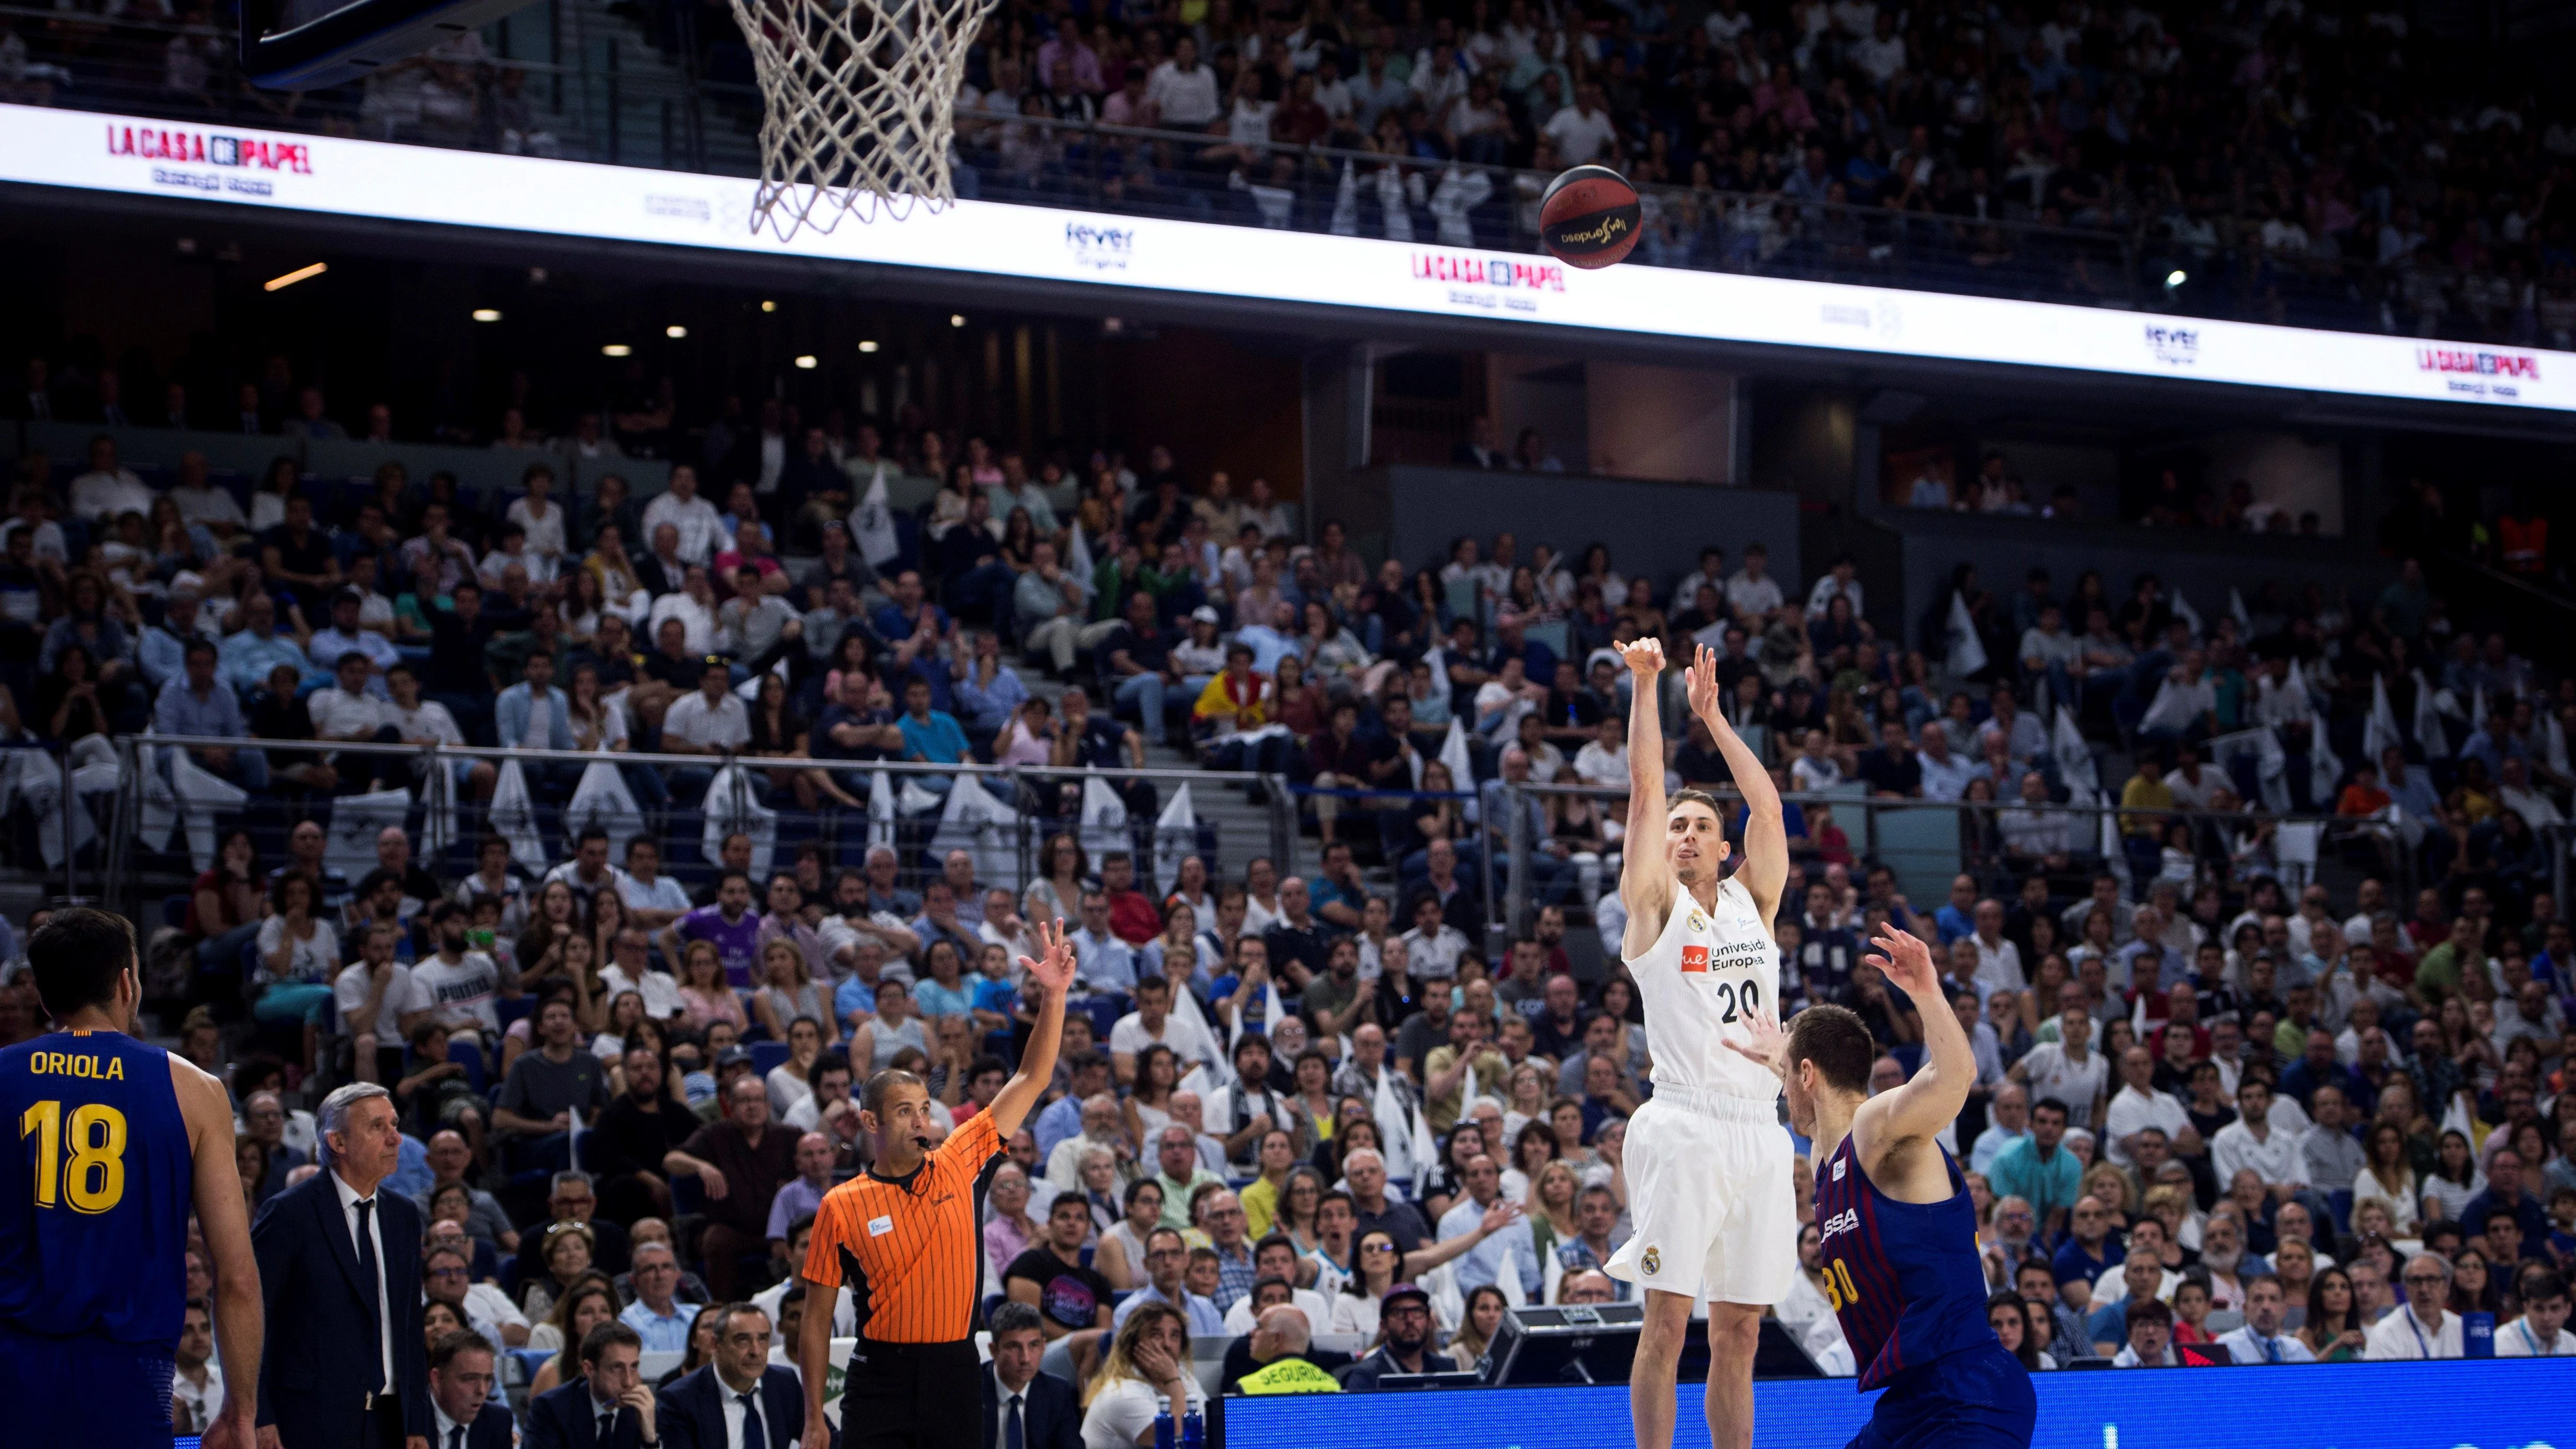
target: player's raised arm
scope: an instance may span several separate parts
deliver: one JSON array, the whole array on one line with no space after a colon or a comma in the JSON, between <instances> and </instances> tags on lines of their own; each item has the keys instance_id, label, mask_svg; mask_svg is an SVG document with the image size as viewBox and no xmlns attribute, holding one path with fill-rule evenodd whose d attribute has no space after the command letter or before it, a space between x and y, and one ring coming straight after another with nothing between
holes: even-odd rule
<instances>
[{"instance_id":1,"label":"player's raised arm","mask_svg":"<svg viewBox=\"0 0 2576 1449\"><path fill-rule=\"evenodd\" d=\"M1974 1049L1955 1012L1945 1008L1938 972L1928 947L1916 936L1884 927L1872 940L1882 953L1865 958L1914 1001L1925 1039L1922 1065L1905 1084L1868 1101L1855 1119L1856 1132L1865 1120L1872 1147L1910 1139L1928 1140L1956 1120L1976 1079Z\"/></svg>"},{"instance_id":2,"label":"player's raised arm","mask_svg":"<svg viewBox=\"0 0 2576 1449\"><path fill-rule=\"evenodd\" d=\"M1620 893L1628 914L1622 953L1634 957L1650 949L1663 931L1677 884L1664 845L1669 812L1664 780L1664 745L1660 729L1658 685L1665 662L1661 642L1648 636L1621 647L1622 657L1633 677L1628 732L1629 804Z\"/></svg>"},{"instance_id":3,"label":"player's raised arm","mask_svg":"<svg viewBox=\"0 0 2576 1449\"><path fill-rule=\"evenodd\" d=\"M1725 717L1715 673L1716 653L1705 645L1699 645L1689 672L1689 701L1694 714L1702 720L1726 762L1748 812L1743 859L1735 874L1753 897L1766 928L1771 924L1787 875L1788 857L1782 800L1766 768Z\"/></svg>"}]
</instances>

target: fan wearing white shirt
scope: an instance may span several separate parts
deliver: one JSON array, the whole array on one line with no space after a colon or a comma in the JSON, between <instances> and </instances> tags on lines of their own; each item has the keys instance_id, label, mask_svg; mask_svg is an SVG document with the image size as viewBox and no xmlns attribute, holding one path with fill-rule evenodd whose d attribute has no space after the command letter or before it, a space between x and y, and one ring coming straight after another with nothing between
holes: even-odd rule
<instances>
[{"instance_id":1,"label":"fan wearing white shirt","mask_svg":"<svg viewBox=\"0 0 2576 1449\"><path fill-rule=\"evenodd\" d=\"M2154 1060L2145 1047L2133 1045L2123 1050L2119 1064L2122 1087L2110 1100L2105 1113L2105 1158L2117 1166L2128 1167L2132 1160L2131 1149L2139 1133L2151 1127L2162 1130L2179 1151L2196 1155L2199 1140L2185 1108L2174 1096L2154 1089Z\"/></svg>"},{"instance_id":2,"label":"fan wearing white shirt","mask_svg":"<svg viewBox=\"0 0 2576 1449\"><path fill-rule=\"evenodd\" d=\"M673 524L678 536L678 556L689 563L703 565L710 560L714 540L720 530L719 516L713 505L698 495L695 470L685 464L672 467L667 491L653 499L646 507L642 521L644 537L651 540L660 524Z\"/></svg>"},{"instance_id":3,"label":"fan wearing white shirt","mask_svg":"<svg viewBox=\"0 0 2576 1449\"><path fill-rule=\"evenodd\" d=\"M2523 1316L2496 1329L2493 1348L2497 1357L2551 1357L2576 1356L2576 1336L2565 1328L2570 1311L2570 1298L2566 1279L2557 1273L2538 1275L2525 1286Z\"/></svg>"},{"instance_id":4,"label":"fan wearing white shirt","mask_svg":"<svg viewBox=\"0 0 2576 1449\"><path fill-rule=\"evenodd\" d=\"M2296 1189L2307 1183L2300 1143L2303 1129L2287 1130L2270 1118L2274 1103L2271 1085L2257 1076L2240 1079L2237 1096L2240 1118L2217 1131L2210 1140L2211 1166L2217 1181L2231 1184L2240 1170L2252 1170L2277 1200L2286 1202Z\"/></svg>"},{"instance_id":5,"label":"fan wearing white shirt","mask_svg":"<svg viewBox=\"0 0 2576 1449\"><path fill-rule=\"evenodd\" d=\"M2403 1279L2408 1301L2369 1328L2365 1336L2364 1359L2370 1361L2457 1359L2464 1356L2462 1318L2443 1307L2450 1293L2453 1271L2451 1264L2437 1253L2423 1252L2404 1263Z\"/></svg>"}]
</instances>

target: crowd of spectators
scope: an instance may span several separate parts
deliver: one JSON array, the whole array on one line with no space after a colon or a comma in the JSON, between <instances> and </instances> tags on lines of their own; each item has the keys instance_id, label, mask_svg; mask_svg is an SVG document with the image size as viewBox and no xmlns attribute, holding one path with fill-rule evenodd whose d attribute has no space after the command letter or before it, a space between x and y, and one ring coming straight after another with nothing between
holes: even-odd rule
<instances>
[{"instance_id":1,"label":"crowd of spectators","mask_svg":"<svg viewBox=\"0 0 2576 1449\"><path fill-rule=\"evenodd\" d=\"M1034 921L1066 919L1080 963L1059 1080L993 1180L984 1235L997 1330L1036 1333L1039 1369L1079 1380L1111 1443L1175 1339L1227 1339L1229 1383L1298 1359L1365 1390L1386 1374L1475 1361L1514 1304L1621 1300L1634 1290L1602 1273L1626 1224L1625 1120L1652 1091L1652 1030L1618 961L1568 933L1615 938L1625 710L1681 711L1677 676L1638 699L1606 651L1640 635L1715 649L1731 716L1791 795L1781 999L1850 1005L1879 1039L1881 1087L1917 1065L1921 1010L1958 1012L1979 1046L1980 1081L1947 1143L1972 1171L1998 1329L2034 1367L2092 1356L2165 1364L2218 1344L2240 1359L2461 1354L2460 1313L2493 1313L2498 1351L2565 1351L2562 1273L2576 1238L2566 1067L2572 946L2534 830L2561 819L2575 688L2449 617L2409 559L2368 599L2258 587L2245 611L2190 617L2149 576L2116 601L2095 574L1993 597L1963 570L1919 649L1875 635L1850 560L1809 581L1709 548L1682 580L1620 576L1606 549L1463 535L1444 559L1369 566L1326 519L1307 542L1261 483L1185 475L1167 451L1029 460L923 422L810 426L775 402L684 439L648 408L544 442L512 418L525 493L478 500L390 465L367 490L317 490L287 465L243 503L184 460L164 492L122 465L108 436L69 480L28 456L0 540L16 664L41 703L18 727L74 742L135 724L242 739L197 760L288 799L296 818L272 869L258 828L225 835L174 936L215 981L247 951L247 989L176 1018L181 1050L234 1086L254 1206L310 1170L315 1089L344 1074L390 1086L409 1134L402 1185L428 1209L433 1320L546 1352L533 1387L581 1375L603 1320L696 1366L743 1301L787 1334L808 1306L787 1276L820 1193L865 1164L852 1089L886 1066L919 1070L951 1123L991 1100L1034 1020L1016 985ZM848 804L877 760L1137 768L1155 745L1297 781L1317 865L1092 851L1060 796L1017 802L1048 831L1030 880L987 879L973 852L793 843L759 876L740 835L682 880L657 837L578 831L536 872L500 837L426 856L395 826L354 883L323 854L332 798L410 773L276 745L392 738L745 755L782 808ZM1939 906L1914 904L1833 818L1874 796L1964 802L1963 873ZM667 493L555 496L564 457L624 436L677 453ZM1921 933L1948 964L1938 1003L1893 992L1857 946L1881 925ZM2359 882L2342 895L2277 848L2284 816L2340 812ZM1783 1319L1846 1373L1807 1227ZM1708 738L1672 730L1675 784L1731 784ZM1487 874L1535 902L1525 935L1490 938ZM122 407L112 386L30 375L29 399ZM318 390L286 389L283 429L340 430ZM632 768L638 797L684 802L706 779ZM0 1036L39 1029L23 974L0 997ZM2115 759L2108 835L2070 804ZM930 493L901 521L870 495L888 477ZM490 784L469 748L451 763L468 796Z\"/></svg>"},{"instance_id":2,"label":"crowd of spectators","mask_svg":"<svg viewBox=\"0 0 2576 1449\"><path fill-rule=\"evenodd\" d=\"M1658 3L1262 4L1182 0L1158 5L1002 5L973 45L961 94L961 186L995 196L1239 216L1245 222L1483 246L1529 242L1539 186L1562 166L1608 163L1649 189L1646 260L2134 304L2157 295L2187 311L2433 337L2568 346L2576 336L2576 271L2562 199L2576 128L2492 41L2426 35L2400 6L1891 6L1856 0L1671 7ZM0 15L0 99L74 104L102 90L149 109L546 155L560 144L524 69L494 62L474 35L334 92L268 95L241 84L203 7L157 5L34 24ZM655 40L710 78L747 87L711 105L750 107L750 55L723 8L682 2L637 16ZM1040 122L1101 123L1198 134L1205 140L1107 143Z\"/></svg>"}]
</instances>

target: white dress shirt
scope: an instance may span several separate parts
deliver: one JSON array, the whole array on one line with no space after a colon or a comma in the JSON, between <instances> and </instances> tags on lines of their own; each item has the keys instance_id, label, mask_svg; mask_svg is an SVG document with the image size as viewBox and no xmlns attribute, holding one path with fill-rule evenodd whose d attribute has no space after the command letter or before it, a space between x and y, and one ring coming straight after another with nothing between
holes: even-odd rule
<instances>
[{"instance_id":1,"label":"white dress shirt","mask_svg":"<svg viewBox=\"0 0 2576 1449\"><path fill-rule=\"evenodd\" d=\"M1029 1423L1030 1406L1027 1399L1028 1383L1015 1391L1007 1389L996 1374L994 1381L996 1402L993 1414L990 1442L998 1446L1008 1443L1005 1429L1009 1421L1010 1408L1014 1404L1018 1404L1022 1425L1022 1441L1025 1446L1029 1441Z\"/></svg>"},{"instance_id":2,"label":"white dress shirt","mask_svg":"<svg viewBox=\"0 0 2576 1449\"><path fill-rule=\"evenodd\" d=\"M385 1278L385 1253L382 1229L383 1195L380 1191L362 1199L372 1205L368 1221L368 1232L376 1264L379 1331L383 1371L383 1393L392 1393L396 1389L395 1360L393 1351L392 1300ZM357 1247L360 1195L334 1170L331 1174L353 1250Z\"/></svg>"},{"instance_id":3,"label":"white dress shirt","mask_svg":"<svg viewBox=\"0 0 2576 1449\"><path fill-rule=\"evenodd\" d=\"M2368 1361L2454 1359L2463 1358L2463 1322L2458 1315L2444 1310L2438 1330L2427 1330L2412 1308L2401 1305L2367 1330L2363 1358Z\"/></svg>"},{"instance_id":4,"label":"white dress shirt","mask_svg":"<svg viewBox=\"0 0 2576 1449\"><path fill-rule=\"evenodd\" d=\"M2192 1126L2186 1109L2172 1095L2150 1089L2145 1091L2125 1084L2106 1107L2102 1148L2108 1160L2119 1166L2129 1166L2129 1155L2121 1144L2123 1140L2151 1126L2163 1129L2170 1143Z\"/></svg>"},{"instance_id":5,"label":"white dress shirt","mask_svg":"<svg viewBox=\"0 0 2576 1449\"><path fill-rule=\"evenodd\" d=\"M716 1386L720 1393L726 1431L726 1449L741 1449L745 1441L744 1422L747 1414L758 1415L762 1427L764 1444L773 1449L782 1449L775 1427L769 1424L761 1402L760 1385L756 1382L750 1393L750 1404L744 1403L742 1391L736 1389L719 1373L716 1378ZM802 1424L796 1430L801 1434Z\"/></svg>"},{"instance_id":6,"label":"white dress shirt","mask_svg":"<svg viewBox=\"0 0 2576 1449\"><path fill-rule=\"evenodd\" d=\"M2236 1363L2241 1365L2275 1363L2309 1363L2314 1361L2314 1355L2303 1342L2294 1335L2283 1333L2267 1338L2256 1333L2249 1323L2218 1336L2216 1343L2228 1350Z\"/></svg>"},{"instance_id":7,"label":"white dress shirt","mask_svg":"<svg viewBox=\"0 0 2576 1449\"><path fill-rule=\"evenodd\" d=\"M2220 1183L2232 1182L2237 1171L2251 1167L2265 1184L2306 1184L2303 1156L2299 1150L2299 1132L2285 1131L2279 1122L2267 1122L2268 1135L2259 1141L2241 1119L2220 1129L2210 1140L2212 1166Z\"/></svg>"}]
</instances>

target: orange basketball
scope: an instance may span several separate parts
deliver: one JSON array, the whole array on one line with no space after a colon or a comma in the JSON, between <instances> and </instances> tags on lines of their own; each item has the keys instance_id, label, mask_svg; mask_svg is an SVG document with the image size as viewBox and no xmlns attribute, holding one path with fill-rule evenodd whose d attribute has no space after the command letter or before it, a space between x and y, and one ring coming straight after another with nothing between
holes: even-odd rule
<instances>
[{"instance_id":1,"label":"orange basketball","mask_svg":"<svg viewBox=\"0 0 2576 1449\"><path fill-rule=\"evenodd\" d=\"M1615 171L1599 165L1582 165L1559 174L1543 194L1540 210L1540 238L1545 250L1571 266L1588 269L1606 268L1626 258L1640 238L1641 203L1637 191Z\"/></svg>"}]
</instances>

